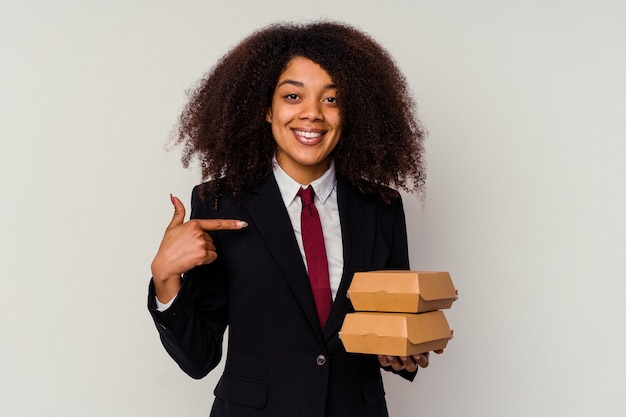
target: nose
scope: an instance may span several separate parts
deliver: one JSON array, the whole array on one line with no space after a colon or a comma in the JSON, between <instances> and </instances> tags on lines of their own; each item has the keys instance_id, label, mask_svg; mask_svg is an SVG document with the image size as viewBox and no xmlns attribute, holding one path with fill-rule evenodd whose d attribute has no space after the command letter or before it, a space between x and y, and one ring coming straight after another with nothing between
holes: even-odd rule
<instances>
[{"instance_id":1,"label":"nose","mask_svg":"<svg viewBox=\"0 0 626 417\"><path fill-rule=\"evenodd\" d=\"M323 113L321 107L321 103L315 100L307 100L302 103L302 107L299 116L301 119L305 119L313 121L319 120L323 120Z\"/></svg>"}]
</instances>

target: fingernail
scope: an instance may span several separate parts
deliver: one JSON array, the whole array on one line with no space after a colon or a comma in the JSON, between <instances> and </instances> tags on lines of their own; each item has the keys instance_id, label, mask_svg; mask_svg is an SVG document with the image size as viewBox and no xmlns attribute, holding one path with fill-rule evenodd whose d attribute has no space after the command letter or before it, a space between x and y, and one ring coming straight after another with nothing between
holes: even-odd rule
<instances>
[{"instance_id":1,"label":"fingernail","mask_svg":"<svg viewBox=\"0 0 626 417\"><path fill-rule=\"evenodd\" d=\"M236 224L237 228L238 227L244 228L248 226L248 223L244 221L237 221Z\"/></svg>"},{"instance_id":2,"label":"fingernail","mask_svg":"<svg viewBox=\"0 0 626 417\"><path fill-rule=\"evenodd\" d=\"M173 205L175 205L175 202L173 194L170 193L170 199Z\"/></svg>"}]
</instances>

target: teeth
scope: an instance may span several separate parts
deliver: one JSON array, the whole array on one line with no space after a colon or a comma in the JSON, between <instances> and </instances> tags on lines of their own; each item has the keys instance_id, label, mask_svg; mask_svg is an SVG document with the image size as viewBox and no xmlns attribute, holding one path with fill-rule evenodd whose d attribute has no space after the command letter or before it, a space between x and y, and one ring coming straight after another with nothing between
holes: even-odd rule
<instances>
[{"instance_id":1,"label":"teeth","mask_svg":"<svg viewBox=\"0 0 626 417\"><path fill-rule=\"evenodd\" d=\"M297 134L308 139L317 138L322 136L322 134L321 132L317 132L301 131L296 130L296 134Z\"/></svg>"}]
</instances>

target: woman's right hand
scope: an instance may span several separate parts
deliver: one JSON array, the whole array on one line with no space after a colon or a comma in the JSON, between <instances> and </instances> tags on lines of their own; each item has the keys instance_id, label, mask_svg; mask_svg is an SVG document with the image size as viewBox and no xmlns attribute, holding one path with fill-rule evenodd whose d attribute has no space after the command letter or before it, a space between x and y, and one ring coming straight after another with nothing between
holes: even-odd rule
<instances>
[{"instance_id":1,"label":"woman's right hand","mask_svg":"<svg viewBox=\"0 0 626 417\"><path fill-rule=\"evenodd\" d=\"M160 246L151 266L156 295L160 302L167 303L177 294L180 288L180 278L182 274L197 266L213 262L218 257L211 236L206 232L221 230L238 230L247 226L246 222L230 219L203 219L184 222L185 214L185 207L177 197L171 196L171 201L175 208L173 217L166 230Z\"/></svg>"}]
</instances>

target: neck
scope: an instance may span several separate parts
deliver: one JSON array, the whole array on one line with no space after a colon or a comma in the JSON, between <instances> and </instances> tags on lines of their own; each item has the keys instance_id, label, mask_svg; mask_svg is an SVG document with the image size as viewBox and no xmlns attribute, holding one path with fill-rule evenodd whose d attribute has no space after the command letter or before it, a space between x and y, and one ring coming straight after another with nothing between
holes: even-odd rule
<instances>
[{"instance_id":1,"label":"neck","mask_svg":"<svg viewBox=\"0 0 626 417\"><path fill-rule=\"evenodd\" d=\"M308 166L304 167L300 166L296 167L290 166L281 162L278 158L277 162L284 172L297 182L303 185L307 185L311 183L321 177L327 170L329 166L328 161L326 161L322 164L320 164L313 166Z\"/></svg>"}]
</instances>

